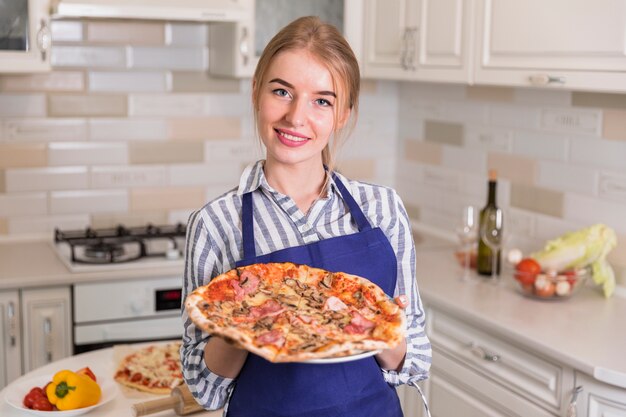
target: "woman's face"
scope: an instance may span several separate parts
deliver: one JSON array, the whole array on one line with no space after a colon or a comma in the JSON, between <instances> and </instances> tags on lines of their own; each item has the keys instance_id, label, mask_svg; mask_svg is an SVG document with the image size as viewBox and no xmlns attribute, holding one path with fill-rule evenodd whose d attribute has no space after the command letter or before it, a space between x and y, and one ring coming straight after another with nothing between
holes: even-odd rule
<instances>
[{"instance_id":1,"label":"woman's face","mask_svg":"<svg viewBox=\"0 0 626 417\"><path fill-rule=\"evenodd\" d=\"M339 105L330 72L315 57L305 50L291 50L279 53L268 68L263 85L254 83L254 91L259 90L257 107L258 111L257 121L259 133L267 151L267 162L292 165L307 163L322 163L322 151L328 143L335 121L335 106Z\"/></svg>"}]
</instances>

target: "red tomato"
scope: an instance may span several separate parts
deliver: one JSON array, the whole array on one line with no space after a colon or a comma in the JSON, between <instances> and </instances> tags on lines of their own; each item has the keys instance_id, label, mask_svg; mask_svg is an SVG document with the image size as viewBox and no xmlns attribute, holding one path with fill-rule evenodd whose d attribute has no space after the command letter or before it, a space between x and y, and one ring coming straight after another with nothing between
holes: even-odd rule
<instances>
[{"instance_id":1,"label":"red tomato","mask_svg":"<svg viewBox=\"0 0 626 417\"><path fill-rule=\"evenodd\" d=\"M29 392L24 398L23 400L23 404L26 408L33 409L35 402L41 398L46 398L47 401L47 399L46 395L42 389L43 388L37 387L33 387Z\"/></svg>"},{"instance_id":2,"label":"red tomato","mask_svg":"<svg viewBox=\"0 0 626 417\"><path fill-rule=\"evenodd\" d=\"M552 297L555 293L555 286L556 285L551 282L547 282L545 286L539 288L535 286L535 294L540 297L546 297L544 298Z\"/></svg>"},{"instance_id":3,"label":"red tomato","mask_svg":"<svg viewBox=\"0 0 626 417\"><path fill-rule=\"evenodd\" d=\"M523 258L516 266L516 270L519 272L515 274L515 278L523 285L531 285L535 282L536 277L541 271L541 267L537 261L531 258Z\"/></svg>"},{"instance_id":4,"label":"red tomato","mask_svg":"<svg viewBox=\"0 0 626 417\"><path fill-rule=\"evenodd\" d=\"M562 273L562 275L566 276L566 279L572 288L575 287L578 278L575 270L567 270Z\"/></svg>"},{"instance_id":5,"label":"red tomato","mask_svg":"<svg viewBox=\"0 0 626 417\"><path fill-rule=\"evenodd\" d=\"M33 410L48 411L53 411L53 406L47 398L43 397L38 397L34 402L32 408Z\"/></svg>"},{"instance_id":6,"label":"red tomato","mask_svg":"<svg viewBox=\"0 0 626 417\"><path fill-rule=\"evenodd\" d=\"M96 381L96 377L92 370L88 367L85 367L75 372L78 374L83 374L88 376L94 381Z\"/></svg>"}]
</instances>

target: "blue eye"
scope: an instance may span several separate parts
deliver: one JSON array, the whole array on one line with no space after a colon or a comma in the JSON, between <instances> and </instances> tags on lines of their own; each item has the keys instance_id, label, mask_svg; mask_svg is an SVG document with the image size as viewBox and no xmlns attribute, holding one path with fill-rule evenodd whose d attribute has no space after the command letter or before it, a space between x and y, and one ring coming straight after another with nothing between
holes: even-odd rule
<instances>
[{"instance_id":1,"label":"blue eye","mask_svg":"<svg viewBox=\"0 0 626 417\"><path fill-rule=\"evenodd\" d=\"M326 107L332 107L332 103L329 101L325 99L320 99L322 98L318 99L317 98L316 102L318 105Z\"/></svg>"},{"instance_id":2,"label":"blue eye","mask_svg":"<svg viewBox=\"0 0 626 417\"><path fill-rule=\"evenodd\" d=\"M285 89L279 88L278 89L274 89L272 92L276 95L280 97L289 97L289 93Z\"/></svg>"}]
</instances>

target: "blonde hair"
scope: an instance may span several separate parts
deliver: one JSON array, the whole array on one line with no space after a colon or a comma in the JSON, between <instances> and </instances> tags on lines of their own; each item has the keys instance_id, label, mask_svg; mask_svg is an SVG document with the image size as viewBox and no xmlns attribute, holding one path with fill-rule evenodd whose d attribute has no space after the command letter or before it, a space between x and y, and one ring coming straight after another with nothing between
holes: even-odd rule
<instances>
[{"instance_id":1,"label":"blonde hair","mask_svg":"<svg viewBox=\"0 0 626 417\"><path fill-rule=\"evenodd\" d=\"M255 122L258 122L258 106L261 90L260 86L265 82L266 74L273 60L279 53L290 50L304 49L315 57L327 67L333 81L333 87L337 95L333 132L328 144L322 152L323 163L332 171L334 167L334 160L339 147L347 138L354 128L358 114L358 101L360 89L360 73L357 59L348 43L340 32L332 25L322 22L318 17L312 16L297 18L281 30L272 38L262 53L256 68L253 79L257 87L253 96ZM349 109L349 119L339 127L338 122Z\"/></svg>"}]
</instances>

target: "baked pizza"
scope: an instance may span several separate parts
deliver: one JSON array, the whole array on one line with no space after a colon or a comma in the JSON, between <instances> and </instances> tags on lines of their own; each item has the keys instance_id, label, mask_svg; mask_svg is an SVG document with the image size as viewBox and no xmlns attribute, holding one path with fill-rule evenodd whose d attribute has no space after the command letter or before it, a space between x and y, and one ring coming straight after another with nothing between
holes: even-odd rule
<instances>
[{"instance_id":1,"label":"baked pizza","mask_svg":"<svg viewBox=\"0 0 626 417\"><path fill-rule=\"evenodd\" d=\"M127 355L120 363L114 377L117 382L125 386L149 393L158 394L169 394L174 387L182 383L183 379L180 362L180 342L167 343L169 344L147 346Z\"/></svg>"},{"instance_id":2,"label":"baked pizza","mask_svg":"<svg viewBox=\"0 0 626 417\"><path fill-rule=\"evenodd\" d=\"M396 347L405 337L405 318L401 308L376 285L367 279L346 273L329 271L291 263L268 263L251 265L233 269L216 277L207 285L198 288L185 299L185 306L190 318L198 327L208 333L218 335L272 362L296 362L315 359L346 356L369 351Z\"/></svg>"}]
</instances>

